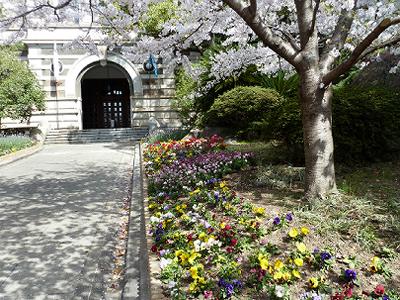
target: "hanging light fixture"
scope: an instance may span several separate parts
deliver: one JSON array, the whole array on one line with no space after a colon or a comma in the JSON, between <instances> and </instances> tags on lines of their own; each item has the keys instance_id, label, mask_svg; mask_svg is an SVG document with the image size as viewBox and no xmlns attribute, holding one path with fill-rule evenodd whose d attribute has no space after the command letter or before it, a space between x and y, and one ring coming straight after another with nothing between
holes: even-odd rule
<instances>
[{"instance_id":1,"label":"hanging light fixture","mask_svg":"<svg viewBox=\"0 0 400 300\"><path fill-rule=\"evenodd\" d=\"M107 95L111 95L111 90L110 79L109 70L109 66L106 66L106 72L107 78L106 76L107 82Z\"/></svg>"}]
</instances>

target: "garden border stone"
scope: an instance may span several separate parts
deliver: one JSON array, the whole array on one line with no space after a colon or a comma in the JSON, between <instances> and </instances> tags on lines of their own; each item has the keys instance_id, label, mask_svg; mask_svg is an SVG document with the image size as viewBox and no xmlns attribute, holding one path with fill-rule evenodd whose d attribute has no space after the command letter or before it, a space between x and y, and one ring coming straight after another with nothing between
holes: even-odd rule
<instances>
[{"instance_id":1,"label":"garden border stone","mask_svg":"<svg viewBox=\"0 0 400 300\"><path fill-rule=\"evenodd\" d=\"M145 224L144 205L143 179L142 170L141 145L139 143L135 145L133 161L132 177L132 194L129 221L129 228L127 246L125 273L125 283L122 291L122 295L121 299L128 300L150 300L150 294L148 256L145 232L146 232Z\"/></svg>"},{"instance_id":2,"label":"garden border stone","mask_svg":"<svg viewBox=\"0 0 400 300\"><path fill-rule=\"evenodd\" d=\"M28 157L42 150L43 148L43 142L42 144L41 142L37 144L27 148L19 150L19 151L7 154L3 156L0 156L0 166L6 165L14 162Z\"/></svg>"},{"instance_id":3,"label":"garden border stone","mask_svg":"<svg viewBox=\"0 0 400 300\"><path fill-rule=\"evenodd\" d=\"M163 294L162 285L161 281L157 277L161 272L158 260L154 255L148 255L148 264L149 270L150 280L149 285L150 283L150 300L167 300L168 298ZM146 253L149 254L151 248L153 244L153 239L148 233L151 215L148 209L148 183L147 179L145 175L142 176L143 188L144 210L144 224L146 232ZM143 153L143 148L141 148L141 169L144 170Z\"/></svg>"}]
</instances>

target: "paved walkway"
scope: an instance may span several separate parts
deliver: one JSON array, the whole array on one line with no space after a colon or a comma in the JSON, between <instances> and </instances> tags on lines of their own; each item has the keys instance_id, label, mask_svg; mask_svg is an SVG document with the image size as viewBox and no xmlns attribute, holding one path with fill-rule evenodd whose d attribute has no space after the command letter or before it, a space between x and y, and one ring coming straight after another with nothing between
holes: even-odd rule
<instances>
[{"instance_id":1,"label":"paved walkway","mask_svg":"<svg viewBox=\"0 0 400 300\"><path fill-rule=\"evenodd\" d=\"M133 154L133 145L107 144L73 145L47 145L42 151L22 160L0 167L0 299L33 299L102 299L107 298L106 286L107 274L110 274L115 232L118 228L119 216L119 205L127 193Z\"/></svg>"}]
</instances>

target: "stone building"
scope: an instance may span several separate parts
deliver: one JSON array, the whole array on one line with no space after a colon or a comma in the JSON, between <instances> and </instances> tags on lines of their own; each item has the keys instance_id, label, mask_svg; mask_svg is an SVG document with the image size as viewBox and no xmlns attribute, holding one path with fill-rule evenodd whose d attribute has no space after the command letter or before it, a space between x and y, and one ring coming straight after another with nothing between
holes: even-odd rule
<instances>
[{"instance_id":1,"label":"stone building","mask_svg":"<svg viewBox=\"0 0 400 300\"><path fill-rule=\"evenodd\" d=\"M78 36L82 36L88 29L81 25L68 24L50 27L44 29L30 29L22 41L26 45L26 49L21 58L27 61L30 68L36 75L46 94L46 110L42 112L34 112L29 124L50 129L73 129L147 127L150 119L155 118L161 126L170 127L178 127L180 123L176 114L170 107L171 99L174 94L174 76L170 73L165 73L162 64L158 64L158 77L152 72L144 70L143 64L135 64L116 51L109 51L104 46L98 45L99 54L95 55L90 51L82 49L68 50L64 46L75 40ZM20 126L18 121L6 120L2 123L7 127ZM101 39L95 36L91 38L97 44Z\"/></svg>"}]
</instances>

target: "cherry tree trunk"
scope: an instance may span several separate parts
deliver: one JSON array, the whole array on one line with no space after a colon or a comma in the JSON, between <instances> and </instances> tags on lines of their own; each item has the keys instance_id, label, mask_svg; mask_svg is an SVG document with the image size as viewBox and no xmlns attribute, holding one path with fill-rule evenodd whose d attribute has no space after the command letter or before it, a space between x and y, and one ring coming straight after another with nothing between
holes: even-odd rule
<instances>
[{"instance_id":1,"label":"cherry tree trunk","mask_svg":"<svg viewBox=\"0 0 400 300\"><path fill-rule=\"evenodd\" d=\"M300 99L301 103L304 144L305 162L305 195L306 199L311 200L324 197L336 191L336 186L334 162L334 147L332 133L332 88L320 87L320 79L318 70L310 69L301 73Z\"/></svg>"}]
</instances>

